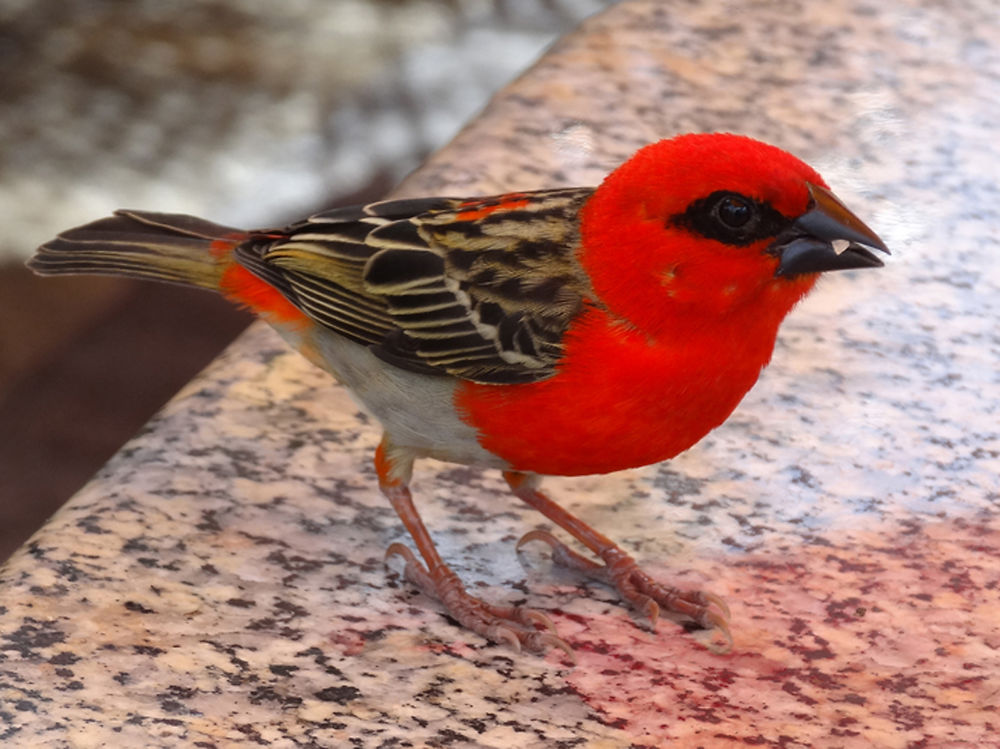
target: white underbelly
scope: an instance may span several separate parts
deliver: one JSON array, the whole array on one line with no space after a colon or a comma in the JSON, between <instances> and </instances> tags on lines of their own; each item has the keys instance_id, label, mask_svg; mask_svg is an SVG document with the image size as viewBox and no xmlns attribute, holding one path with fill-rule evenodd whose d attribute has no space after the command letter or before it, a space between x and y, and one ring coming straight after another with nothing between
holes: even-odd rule
<instances>
[{"instance_id":1,"label":"white underbelly","mask_svg":"<svg viewBox=\"0 0 1000 749\"><path fill-rule=\"evenodd\" d=\"M458 381L453 377L421 375L395 367L379 359L366 347L346 339L326 329L317 328L309 335L321 361L313 362L334 375L349 391L361 407L380 422L394 447L410 449L418 457L431 457L451 462L506 469L506 463L480 446L475 429L460 419L454 404L454 396ZM295 344L294 334L284 336Z\"/></svg>"}]
</instances>

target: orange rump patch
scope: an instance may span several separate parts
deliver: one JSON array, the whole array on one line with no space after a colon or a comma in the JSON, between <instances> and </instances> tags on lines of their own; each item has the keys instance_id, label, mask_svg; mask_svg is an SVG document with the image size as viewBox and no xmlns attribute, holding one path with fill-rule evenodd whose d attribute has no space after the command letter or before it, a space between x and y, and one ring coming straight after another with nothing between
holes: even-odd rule
<instances>
[{"instance_id":1,"label":"orange rump patch","mask_svg":"<svg viewBox=\"0 0 1000 749\"><path fill-rule=\"evenodd\" d=\"M276 289L259 278L244 267L233 263L223 274L220 284L220 288L224 296L231 301L245 306L270 322L283 324L304 325L309 322L309 318Z\"/></svg>"}]
</instances>

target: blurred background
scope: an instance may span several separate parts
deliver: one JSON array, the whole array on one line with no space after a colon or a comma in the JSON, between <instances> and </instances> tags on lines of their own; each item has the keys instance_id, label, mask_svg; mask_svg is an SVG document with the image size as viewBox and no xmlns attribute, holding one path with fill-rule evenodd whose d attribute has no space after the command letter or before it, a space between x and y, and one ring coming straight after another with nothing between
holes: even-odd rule
<instances>
[{"instance_id":1,"label":"blurred background","mask_svg":"<svg viewBox=\"0 0 1000 749\"><path fill-rule=\"evenodd\" d=\"M36 279L21 266L36 246L62 230L124 207L191 213L222 223L250 227L279 225L323 208L380 198L487 103L489 96L533 62L553 40L608 4L608 0L317 0L0 0L0 321L0 561L6 557L105 462L167 400L247 325L250 318L213 295L186 289L107 278Z\"/></svg>"}]
</instances>

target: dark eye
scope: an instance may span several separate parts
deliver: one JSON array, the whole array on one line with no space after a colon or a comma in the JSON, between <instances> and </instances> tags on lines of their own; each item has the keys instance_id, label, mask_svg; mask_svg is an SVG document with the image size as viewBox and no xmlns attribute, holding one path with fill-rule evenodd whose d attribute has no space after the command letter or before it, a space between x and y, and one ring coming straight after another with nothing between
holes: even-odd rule
<instances>
[{"instance_id":1,"label":"dark eye","mask_svg":"<svg viewBox=\"0 0 1000 749\"><path fill-rule=\"evenodd\" d=\"M734 246L744 246L766 238L777 236L790 222L768 203L729 190L715 192L693 201L683 212L670 217L669 222L705 237Z\"/></svg>"},{"instance_id":2,"label":"dark eye","mask_svg":"<svg viewBox=\"0 0 1000 749\"><path fill-rule=\"evenodd\" d=\"M722 225L729 229L739 229L747 225L755 215L755 206L748 200L739 196L729 195L719 200L714 211L715 215Z\"/></svg>"}]
</instances>

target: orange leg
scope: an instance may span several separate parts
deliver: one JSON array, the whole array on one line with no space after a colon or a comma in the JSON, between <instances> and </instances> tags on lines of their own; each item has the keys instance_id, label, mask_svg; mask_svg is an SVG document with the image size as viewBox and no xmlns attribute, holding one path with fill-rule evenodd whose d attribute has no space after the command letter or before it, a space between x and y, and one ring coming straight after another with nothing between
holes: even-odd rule
<instances>
[{"instance_id":1,"label":"orange leg","mask_svg":"<svg viewBox=\"0 0 1000 749\"><path fill-rule=\"evenodd\" d=\"M393 454L392 445L384 437L376 452L375 464L382 492L387 497L411 536L423 560L419 561L409 548L400 543L391 544L386 553L386 559L398 554L405 561L404 576L427 595L437 599L460 624L494 642L505 643L517 651L524 649L534 652L544 652L551 648L560 648L573 660L572 650L556 633L553 623L543 613L521 606L506 607L490 604L469 594L455 573L444 563L414 505L408 484L413 458L405 454ZM549 631L540 631L535 626L540 626Z\"/></svg>"},{"instance_id":2,"label":"orange leg","mask_svg":"<svg viewBox=\"0 0 1000 749\"><path fill-rule=\"evenodd\" d=\"M661 608L685 615L704 627L717 629L727 641L725 650L731 649L733 642L728 625L730 612L724 601L716 595L699 591L686 591L657 582L641 569L629 555L609 539L556 504L538 488L539 477L507 470L503 475L516 496L564 529L603 560L602 566L575 552L546 531L539 530L531 531L519 540L518 548L530 541L543 541L552 547L554 561L562 566L582 572L588 576L612 585L627 602L646 615L654 628Z\"/></svg>"}]
</instances>

